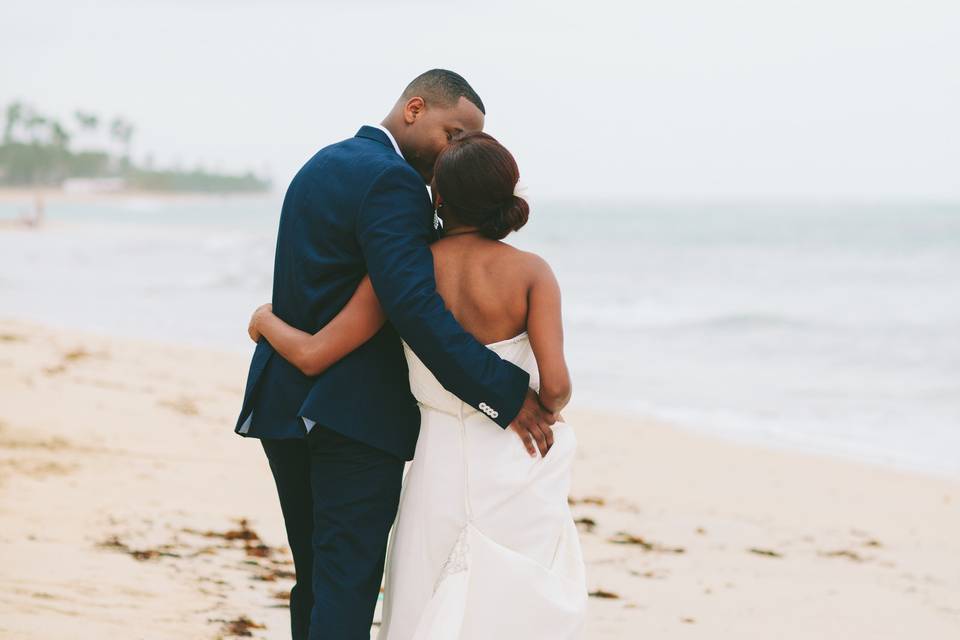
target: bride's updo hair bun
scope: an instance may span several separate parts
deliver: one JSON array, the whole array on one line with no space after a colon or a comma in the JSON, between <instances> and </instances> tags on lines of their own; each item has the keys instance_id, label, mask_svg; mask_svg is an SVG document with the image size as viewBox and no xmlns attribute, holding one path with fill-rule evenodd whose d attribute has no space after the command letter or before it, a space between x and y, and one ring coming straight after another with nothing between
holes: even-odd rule
<instances>
[{"instance_id":1,"label":"bride's updo hair bun","mask_svg":"<svg viewBox=\"0 0 960 640\"><path fill-rule=\"evenodd\" d=\"M512 195L510 202L500 209L497 215L491 216L485 224L479 226L483 234L493 239L501 239L513 231L517 231L525 225L529 216L529 205L525 199L517 195Z\"/></svg>"},{"instance_id":2,"label":"bride's updo hair bun","mask_svg":"<svg viewBox=\"0 0 960 640\"><path fill-rule=\"evenodd\" d=\"M514 193L519 177L518 166L511 153L492 136L481 131L462 135L452 140L438 156L434 169L435 187L445 207L460 223L477 227L484 236L498 241L513 231L517 231L525 225L529 216L529 206L526 200Z\"/></svg>"}]
</instances>

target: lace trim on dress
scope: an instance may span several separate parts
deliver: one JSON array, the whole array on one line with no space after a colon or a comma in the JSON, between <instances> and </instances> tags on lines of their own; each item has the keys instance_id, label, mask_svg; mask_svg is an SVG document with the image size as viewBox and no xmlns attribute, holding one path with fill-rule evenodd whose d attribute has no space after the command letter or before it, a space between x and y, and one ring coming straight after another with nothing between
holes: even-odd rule
<instances>
[{"instance_id":1,"label":"lace trim on dress","mask_svg":"<svg viewBox=\"0 0 960 640\"><path fill-rule=\"evenodd\" d=\"M461 530L455 543L449 555L442 565L440 573L434 586L435 593L443 581L452 575L463 572L468 570L469 566L468 560L469 550L469 543L467 539L467 528L465 525Z\"/></svg>"},{"instance_id":2,"label":"lace trim on dress","mask_svg":"<svg viewBox=\"0 0 960 640\"><path fill-rule=\"evenodd\" d=\"M461 529L455 542L447 558L442 566L434 586L434 594L438 590L443 581L455 574L467 571L469 567L468 558L469 554L468 529L473 520L473 513L470 499L469 470L468 459L466 454L467 448L467 434L464 419L464 411L471 407L460 401L458 415L464 475L463 480L464 504L464 511L467 522Z\"/></svg>"}]
</instances>

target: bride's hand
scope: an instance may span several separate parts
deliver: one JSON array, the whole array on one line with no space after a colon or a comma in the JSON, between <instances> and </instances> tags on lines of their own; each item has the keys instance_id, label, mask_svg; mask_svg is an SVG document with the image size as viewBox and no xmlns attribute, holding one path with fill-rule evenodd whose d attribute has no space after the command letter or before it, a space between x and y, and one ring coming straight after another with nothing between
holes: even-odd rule
<instances>
[{"instance_id":1,"label":"bride's hand","mask_svg":"<svg viewBox=\"0 0 960 640\"><path fill-rule=\"evenodd\" d=\"M250 319L248 327L248 334L254 342L259 342L261 335L258 326L259 321L262 316L267 313L272 313L272 304L268 303L257 308L253 313Z\"/></svg>"}]
</instances>

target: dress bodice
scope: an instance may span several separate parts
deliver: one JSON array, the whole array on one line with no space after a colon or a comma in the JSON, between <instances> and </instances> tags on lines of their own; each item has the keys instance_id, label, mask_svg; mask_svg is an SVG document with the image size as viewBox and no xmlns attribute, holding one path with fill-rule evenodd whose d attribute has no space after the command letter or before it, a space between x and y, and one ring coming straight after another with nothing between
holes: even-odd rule
<instances>
[{"instance_id":1,"label":"dress bodice","mask_svg":"<svg viewBox=\"0 0 960 640\"><path fill-rule=\"evenodd\" d=\"M475 408L465 403L444 388L433 374L404 341L404 353L408 364L410 389L420 405L457 416L462 409L464 417L480 412ZM512 338L484 345L495 352L503 359L512 362L530 374L530 387L539 392L539 373L536 360L526 331Z\"/></svg>"}]
</instances>

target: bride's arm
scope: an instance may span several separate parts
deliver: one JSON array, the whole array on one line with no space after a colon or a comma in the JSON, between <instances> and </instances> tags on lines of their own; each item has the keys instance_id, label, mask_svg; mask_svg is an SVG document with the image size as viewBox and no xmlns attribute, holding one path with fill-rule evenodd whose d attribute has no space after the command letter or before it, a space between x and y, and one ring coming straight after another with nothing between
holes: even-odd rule
<instances>
[{"instance_id":1,"label":"bride's arm","mask_svg":"<svg viewBox=\"0 0 960 640\"><path fill-rule=\"evenodd\" d=\"M541 258L533 256L535 268L532 282L528 294L528 307L527 330L531 345L538 364L540 383L539 395L541 404L550 412L557 413L566 406L572 396L572 387L563 349L563 334L560 287L549 265Z\"/></svg>"},{"instance_id":2,"label":"bride's arm","mask_svg":"<svg viewBox=\"0 0 960 640\"><path fill-rule=\"evenodd\" d=\"M368 276L366 277L343 309L319 331L312 335L289 325L274 314L270 305L264 305L255 311L251 320L249 330L251 337L256 341L261 334L279 354L308 376L318 375L371 338L378 332L385 322L385 317Z\"/></svg>"}]
</instances>

